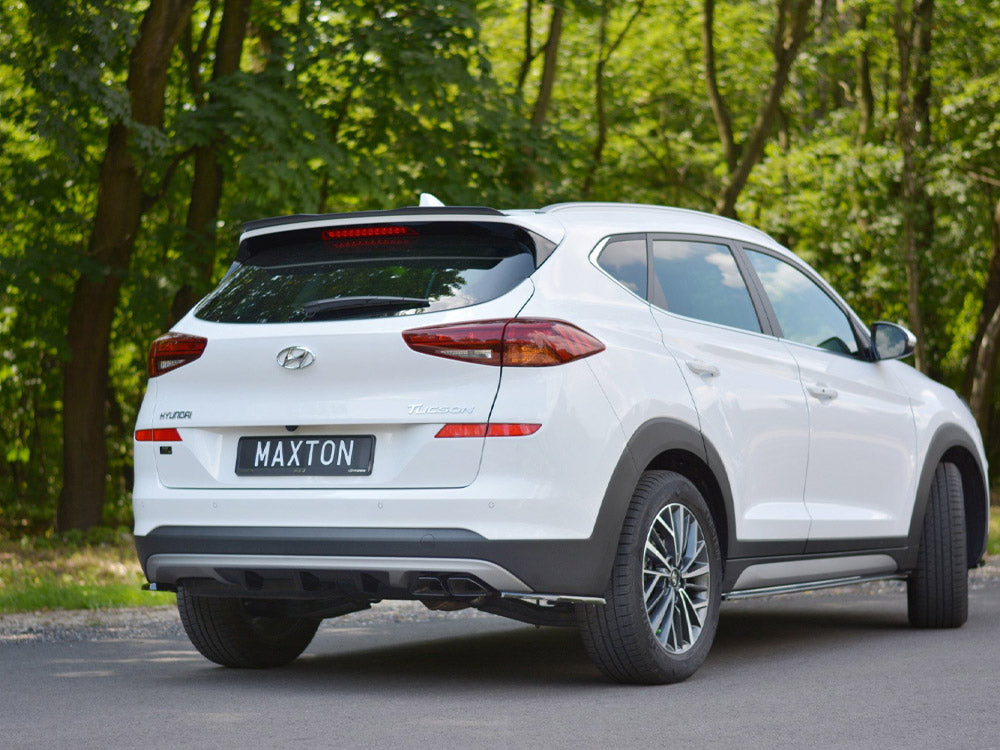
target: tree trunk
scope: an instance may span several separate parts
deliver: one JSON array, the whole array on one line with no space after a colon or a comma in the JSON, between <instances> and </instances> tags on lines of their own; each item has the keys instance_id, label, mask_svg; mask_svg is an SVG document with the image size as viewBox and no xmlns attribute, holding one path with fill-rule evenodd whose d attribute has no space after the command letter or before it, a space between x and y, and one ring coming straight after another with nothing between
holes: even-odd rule
<instances>
[{"instance_id":1,"label":"tree trunk","mask_svg":"<svg viewBox=\"0 0 1000 750\"><path fill-rule=\"evenodd\" d=\"M223 185L223 169L218 157L222 139L217 137L208 144L195 149L194 175L192 180L186 225L186 238L194 250L194 264L199 270L200 289L184 284L175 296L171 311L175 320L183 315L209 287L214 272L217 237L216 227ZM251 0L226 0L217 37L212 82L238 72L248 23Z\"/></svg>"},{"instance_id":2,"label":"tree trunk","mask_svg":"<svg viewBox=\"0 0 1000 750\"><path fill-rule=\"evenodd\" d=\"M1000 199L995 206L992 218L992 228L991 257L983 294L983 302L977 325L977 331L970 351L965 388L971 410L979 425L985 439L988 435L992 408L991 397L996 376L998 347L1000 343Z\"/></svg>"},{"instance_id":3,"label":"tree trunk","mask_svg":"<svg viewBox=\"0 0 1000 750\"><path fill-rule=\"evenodd\" d=\"M931 110L932 84L931 71L932 49L932 32L934 0L916 0L914 5L916 57L914 61L914 86L913 101L916 145L915 160L917 171L915 229L916 248L918 253L916 269L918 281L922 280L919 261L920 256L930 254L934 246L935 226L934 200L927 190L928 172L927 162L932 152L932 119ZM940 330L940 325L936 319L936 308L932 305L925 307L920 303L920 289L918 285L916 301L919 308L920 332ZM941 358L937 356L928 356L928 347L926 341L922 348L922 363L915 362L920 370L939 380L944 376L938 364Z\"/></svg>"},{"instance_id":4,"label":"tree trunk","mask_svg":"<svg viewBox=\"0 0 1000 750\"><path fill-rule=\"evenodd\" d=\"M930 84L929 75L930 29L933 7L933 0L917 0L908 14L903 0L897 0L894 23L899 59L899 85L897 97L897 132L903 158L901 180L902 218L903 223L900 239L900 250L906 273L909 325L916 337L915 367L925 373L928 366L920 297L921 276L920 269L921 253L927 251L933 238L933 216L927 216L929 203L923 171L923 150L929 142L930 116Z\"/></svg>"},{"instance_id":5,"label":"tree trunk","mask_svg":"<svg viewBox=\"0 0 1000 750\"><path fill-rule=\"evenodd\" d=\"M544 48L543 67L539 90L531 116L531 128L537 132L543 125L550 107L557 69L558 54L565 11L563 5L553 5L550 21L548 38Z\"/></svg>"},{"instance_id":6,"label":"tree trunk","mask_svg":"<svg viewBox=\"0 0 1000 750\"><path fill-rule=\"evenodd\" d=\"M118 121L111 126L99 176L96 212L86 255L103 269L99 274L83 273L76 283L68 323L69 358L63 369L63 485L59 500L56 523L58 529L85 528L100 524L105 493L107 460L105 434L107 421L109 340L120 287L127 269L143 211L142 179L129 148L129 123ZM135 47L131 54L127 84L133 122L147 126L162 127L167 70L171 54L192 11L194 0L152 0L143 18Z\"/></svg>"},{"instance_id":7,"label":"tree trunk","mask_svg":"<svg viewBox=\"0 0 1000 750\"><path fill-rule=\"evenodd\" d=\"M738 165L738 150L735 142L730 111L719 89L717 81L714 41L714 16L715 0L704 0L702 20L703 63L705 70L705 77L710 104L716 124L719 139L724 151L728 173L734 173Z\"/></svg>"},{"instance_id":8,"label":"tree trunk","mask_svg":"<svg viewBox=\"0 0 1000 750\"><path fill-rule=\"evenodd\" d=\"M870 53L870 43L867 37L867 27L869 10L867 2L862 2L858 8L858 30L864 37L856 62L856 94L860 108L860 116L857 140L859 148L868 141L874 119L875 102L871 78Z\"/></svg>"},{"instance_id":9,"label":"tree trunk","mask_svg":"<svg viewBox=\"0 0 1000 750\"><path fill-rule=\"evenodd\" d=\"M524 28L524 50L522 59L519 68L516 83L516 87L519 94L523 94L524 85L532 64L537 56L538 51L534 50L533 41L533 17L534 11L533 0L527 0L525 11Z\"/></svg>"},{"instance_id":10,"label":"tree trunk","mask_svg":"<svg viewBox=\"0 0 1000 750\"><path fill-rule=\"evenodd\" d=\"M742 147L736 168L729 172L715 206L716 213L736 219L735 204L747 181L752 170L763 155L764 148L778 113L781 97L787 85L791 71L802 43L810 33L809 22L812 6L811 0L780 0L777 15L773 39L774 65L771 81L754 123Z\"/></svg>"},{"instance_id":11,"label":"tree trunk","mask_svg":"<svg viewBox=\"0 0 1000 750\"><path fill-rule=\"evenodd\" d=\"M608 0L603 3L598 33L598 55L594 75L594 103L597 132L591 154L591 161L582 184L581 194L584 199L589 199L597 171L601 164L607 140L608 129L605 88L605 76L608 63L623 41L632 26L643 10L644 0L638 0L635 8L618 36L609 45L607 37L611 4Z\"/></svg>"},{"instance_id":12,"label":"tree trunk","mask_svg":"<svg viewBox=\"0 0 1000 750\"><path fill-rule=\"evenodd\" d=\"M550 108L558 65L558 55L566 7L560 4L553 4L549 24L549 30L546 42L538 49L533 51L526 46L522 70L518 82L519 89L523 83L532 62L540 53L543 57L542 70L537 93L530 117L531 140L520 150L524 158L523 167L512 171L507 182L517 193L530 194L537 175L536 150L533 144L534 140L539 138Z\"/></svg>"},{"instance_id":13,"label":"tree trunk","mask_svg":"<svg viewBox=\"0 0 1000 750\"><path fill-rule=\"evenodd\" d=\"M972 385L969 397L970 408L984 435L988 433L991 411L991 387L996 367L997 344L1000 337L1000 307L996 307L988 321L972 361Z\"/></svg>"}]
</instances>

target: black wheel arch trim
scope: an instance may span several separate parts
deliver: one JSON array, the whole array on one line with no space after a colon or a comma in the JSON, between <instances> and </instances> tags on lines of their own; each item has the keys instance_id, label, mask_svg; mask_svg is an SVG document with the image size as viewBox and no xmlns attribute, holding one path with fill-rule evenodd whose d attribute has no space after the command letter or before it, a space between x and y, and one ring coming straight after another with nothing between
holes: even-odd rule
<instances>
[{"instance_id":1,"label":"black wheel arch trim","mask_svg":"<svg viewBox=\"0 0 1000 750\"><path fill-rule=\"evenodd\" d=\"M610 574L618 539L631 498L643 472L649 469L669 469L684 474L701 492L712 513L723 554L723 566L730 559L801 555L805 552L805 540L745 541L737 539L734 504L729 479L720 453L698 428L682 421L665 418L657 418L645 422L633 434L610 482L591 539L604 539L601 564L606 579ZM697 459L701 466L691 466L690 458Z\"/></svg>"},{"instance_id":2,"label":"black wheel arch trim","mask_svg":"<svg viewBox=\"0 0 1000 750\"><path fill-rule=\"evenodd\" d=\"M678 471L692 481L704 497L712 512L724 559L733 555L738 548L733 531L735 527L734 506L728 477L719 453L698 428L682 421L665 418L648 420L638 428L629 441L624 456L631 456L633 469L631 475L624 479L624 486L615 487L613 482L606 494L602 514L607 510L608 501L614 499L617 508L611 525L602 524L600 516L594 531L603 530L613 538L613 546L607 568L609 575L617 542L628 506L642 473L648 469L666 469ZM691 465L691 458L696 459L707 471Z\"/></svg>"},{"instance_id":3,"label":"black wheel arch trim","mask_svg":"<svg viewBox=\"0 0 1000 750\"><path fill-rule=\"evenodd\" d=\"M932 481L938 464L944 461L956 464L962 477L963 491L965 495L968 556L968 567L975 567L985 554L988 534L989 494L986 473L981 463L976 443L966 430L955 424L948 422L937 429L928 446L917 487L916 496L908 534L908 554L903 564L908 570L916 565L918 549Z\"/></svg>"}]
</instances>

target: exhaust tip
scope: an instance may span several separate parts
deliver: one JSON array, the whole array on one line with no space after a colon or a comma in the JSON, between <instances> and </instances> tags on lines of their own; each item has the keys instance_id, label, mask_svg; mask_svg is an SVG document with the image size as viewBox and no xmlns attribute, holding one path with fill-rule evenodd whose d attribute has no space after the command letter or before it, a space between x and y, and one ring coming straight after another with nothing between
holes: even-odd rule
<instances>
[{"instance_id":1,"label":"exhaust tip","mask_svg":"<svg viewBox=\"0 0 1000 750\"><path fill-rule=\"evenodd\" d=\"M484 585L478 581L470 577L462 576L450 576L447 580L447 587L452 596L465 598L472 597L472 598L489 595L493 593Z\"/></svg>"},{"instance_id":2,"label":"exhaust tip","mask_svg":"<svg viewBox=\"0 0 1000 750\"><path fill-rule=\"evenodd\" d=\"M449 597L449 593L440 577L429 575L424 575L418 577L415 583L411 589L411 594L416 597Z\"/></svg>"},{"instance_id":3,"label":"exhaust tip","mask_svg":"<svg viewBox=\"0 0 1000 750\"><path fill-rule=\"evenodd\" d=\"M474 577L466 575L426 574L418 577L410 589L412 596L419 598L451 598L472 599L494 595L494 591Z\"/></svg>"}]
</instances>

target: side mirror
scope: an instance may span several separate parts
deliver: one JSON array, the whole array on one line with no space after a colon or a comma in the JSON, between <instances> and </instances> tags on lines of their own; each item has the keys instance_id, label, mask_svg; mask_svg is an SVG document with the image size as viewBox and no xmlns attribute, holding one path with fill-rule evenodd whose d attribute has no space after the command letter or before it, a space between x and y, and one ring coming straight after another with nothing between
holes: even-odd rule
<instances>
[{"instance_id":1,"label":"side mirror","mask_svg":"<svg viewBox=\"0 0 1000 750\"><path fill-rule=\"evenodd\" d=\"M903 327L893 323L882 321L871 324L871 334L874 352L877 360L901 359L913 353L916 345L916 338L913 333Z\"/></svg>"}]
</instances>

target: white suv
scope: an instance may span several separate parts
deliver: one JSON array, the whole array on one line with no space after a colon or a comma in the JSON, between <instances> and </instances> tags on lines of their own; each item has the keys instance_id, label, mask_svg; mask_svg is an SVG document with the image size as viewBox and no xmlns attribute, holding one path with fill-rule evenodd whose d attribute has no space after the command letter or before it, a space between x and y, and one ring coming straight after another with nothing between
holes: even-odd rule
<instances>
[{"instance_id":1,"label":"white suv","mask_svg":"<svg viewBox=\"0 0 1000 750\"><path fill-rule=\"evenodd\" d=\"M288 663L306 648L320 621L387 599L417 599L438 610L471 607L536 624L577 626L597 667L617 681L654 683L684 680L704 661L715 634L721 600L886 578L907 579L910 620L920 627L959 627L967 614L967 570L984 555L988 512L986 464L977 426L958 396L896 360L912 352L913 335L890 322L866 326L812 269L761 231L715 216L673 208L612 204L561 204L536 210L430 207L335 215L297 215L246 223L236 261L217 289L151 346L148 388L135 431L135 538L141 563L153 589L174 590L187 635L202 654L223 666L262 667Z\"/></svg>"}]
</instances>

